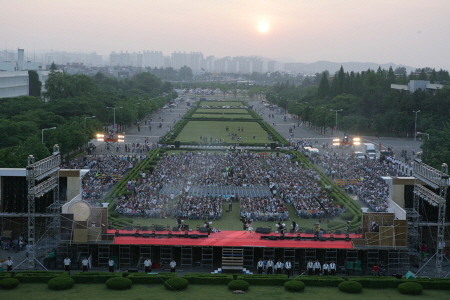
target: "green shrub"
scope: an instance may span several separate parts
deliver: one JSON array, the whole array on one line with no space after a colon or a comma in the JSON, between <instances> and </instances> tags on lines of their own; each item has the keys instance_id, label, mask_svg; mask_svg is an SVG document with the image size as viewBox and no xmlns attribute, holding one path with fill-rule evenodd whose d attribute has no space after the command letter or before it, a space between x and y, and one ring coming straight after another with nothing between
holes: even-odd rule
<instances>
[{"instance_id":1,"label":"green shrub","mask_svg":"<svg viewBox=\"0 0 450 300\"><path fill-rule=\"evenodd\" d=\"M340 291L348 293L360 293L362 290L362 285L358 282L350 280L351 281L345 281L339 284L338 287Z\"/></svg>"},{"instance_id":2,"label":"green shrub","mask_svg":"<svg viewBox=\"0 0 450 300\"><path fill-rule=\"evenodd\" d=\"M284 286L286 290L286 291L295 292L300 292L304 290L305 286L305 285L303 282L295 280L292 280L285 283Z\"/></svg>"},{"instance_id":3,"label":"green shrub","mask_svg":"<svg viewBox=\"0 0 450 300\"><path fill-rule=\"evenodd\" d=\"M0 281L0 288L3 289L13 289L17 287L19 283L19 281L17 279L13 278L5 278L1 280Z\"/></svg>"},{"instance_id":4,"label":"green shrub","mask_svg":"<svg viewBox=\"0 0 450 300\"><path fill-rule=\"evenodd\" d=\"M111 211L110 213L110 217L117 218L121 215L116 211Z\"/></svg>"},{"instance_id":5,"label":"green shrub","mask_svg":"<svg viewBox=\"0 0 450 300\"><path fill-rule=\"evenodd\" d=\"M131 280L124 277L114 277L116 278L111 278L106 281L106 285L108 289L119 290L131 289L133 283L132 282Z\"/></svg>"},{"instance_id":6,"label":"green shrub","mask_svg":"<svg viewBox=\"0 0 450 300\"><path fill-rule=\"evenodd\" d=\"M420 283L410 282L406 282L399 285L398 286L398 291L402 294L416 295L420 295L423 289L422 285L418 284Z\"/></svg>"},{"instance_id":7,"label":"green shrub","mask_svg":"<svg viewBox=\"0 0 450 300\"><path fill-rule=\"evenodd\" d=\"M179 277L174 277L164 282L166 283L164 283L166 289L175 291L182 290L187 288L189 283L185 278Z\"/></svg>"},{"instance_id":8,"label":"green shrub","mask_svg":"<svg viewBox=\"0 0 450 300\"><path fill-rule=\"evenodd\" d=\"M72 288L74 284L74 280L70 277L66 276L60 276L62 277L57 277L53 278L48 281L48 287L53 290L63 290L70 289Z\"/></svg>"},{"instance_id":9,"label":"green shrub","mask_svg":"<svg viewBox=\"0 0 450 300\"><path fill-rule=\"evenodd\" d=\"M344 213L340 215L341 219L346 220L353 220L354 218L354 214L352 213Z\"/></svg>"},{"instance_id":10,"label":"green shrub","mask_svg":"<svg viewBox=\"0 0 450 300\"><path fill-rule=\"evenodd\" d=\"M248 290L248 289L250 285L247 281L241 280L233 280L228 283L228 289L231 290L240 290L244 291Z\"/></svg>"}]
</instances>

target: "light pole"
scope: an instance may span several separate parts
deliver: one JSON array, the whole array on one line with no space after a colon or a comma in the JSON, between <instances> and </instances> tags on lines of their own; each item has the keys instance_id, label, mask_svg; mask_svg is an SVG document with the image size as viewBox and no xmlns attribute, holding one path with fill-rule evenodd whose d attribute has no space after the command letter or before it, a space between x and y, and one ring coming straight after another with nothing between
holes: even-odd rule
<instances>
[{"instance_id":1,"label":"light pole","mask_svg":"<svg viewBox=\"0 0 450 300\"><path fill-rule=\"evenodd\" d=\"M330 111L334 111L336 115L335 120L335 128L337 134L338 128L337 113L341 111L343 111L343 109L336 110L330 109Z\"/></svg>"},{"instance_id":2,"label":"light pole","mask_svg":"<svg viewBox=\"0 0 450 300\"><path fill-rule=\"evenodd\" d=\"M42 129L42 143L44 143L44 131L47 130L52 130L57 128L55 127L50 127L52 128L48 128Z\"/></svg>"},{"instance_id":3,"label":"light pole","mask_svg":"<svg viewBox=\"0 0 450 300\"><path fill-rule=\"evenodd\" d=\"M84 117L84 128L86 128L86 119L96 118L96 116L92 116L90 117Z\"/></svg>"},{"instance_id":4,"label":"light pole","mask_svg":"<svg viewBox=\"0 0 450 300\"><path fill-rule=\"evenodd\" d=\"M116 113L116 109L122 108L124 107L116 107L118 108L112 107L105 107L108 109L113 109L114 113L113 133L115 134L116 132L116 120L115 122L116 118L115 117Z\"/></svg>"},{"instance_id":5,"label":"light pole","mask_svg":"<svg viewBox=\"0 0 450 300\"><path fill-rule=\"evenodd\" d=\"M414 141L416 141L417 133L417 113L421 112L420 111L420 110L416 111L413 111L414 114L415 112L415 122L414 137Z\"/></svg>"},{"instance_id":6,"label":"light pole","mask_svg":"<svg viewBox=\"0 0 450 300\"><path fill-rule=\"evenodd\" d=\"M418 135L427 135L427 139L429 140L430 135L426 133L421 132L417 132Z\"/></svg>"}]
</instances>

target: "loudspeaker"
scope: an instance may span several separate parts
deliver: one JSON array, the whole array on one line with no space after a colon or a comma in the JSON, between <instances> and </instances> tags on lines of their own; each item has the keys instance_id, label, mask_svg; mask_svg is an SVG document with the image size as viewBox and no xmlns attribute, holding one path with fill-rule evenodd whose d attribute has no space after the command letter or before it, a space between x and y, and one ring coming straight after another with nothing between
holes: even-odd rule
<instances>
[{"instance_id":1,"label":"loudspeaker","mask_svg":"<svg viewBox=\"0 0 450 300\"><path fill-rule=\"evenodd\" d=\"M156 226L156 231L163 231L164 229L164 227L162 226Z\"/></svg>"},{"instance_id":2,"label":"loudspeaker","mask_svg":"<svg viewBox=\"0 0 450 300\"><path fill-rule=\"evenodd\" d=\"M263 233L262 230L264 229L261 227L257 227L255 231L257 233Z\"/></svg>"},{"instance_id":3,"label":"loudspeaker","mask_svg":"<svg viewBox=\"0 0 450 300\"><path fill-rule=\"evenodd\" d=\"M270 235L269 240L276 240L279 238L276 236L271 236Z\"/></svg>"},{"instance_id":4,"label":"loudspeaker","mask_svg":"<svg viewBox=\"0 0 450 300\"><path fill-rule=\"evenodd\" d=\"M262 228L262 229L261 233L264 234L270 234L270 228Z\"/></svg>"},{"instance_id":5,"label":"loudspeaker","mask_svg":"<svg viewBox=\"0 0 450 300\"><path fill-rule=\"evenodd\" d=\"M144 238L150 238L150 234L148 233L143 233L142 236Z\"/></svg>"},{"instance_id":6,"label":"loudspeaker","mask_svg":"<svg viewBox=\"0 0 450 300\"><path fill-rule=\"evenodd\" d=\"M197 234L193 234L189 236L191 237L190 238L194 239L198 239L198 235Z\"/></svg>"},{"instance_id":7,"label":"loudspeaker","mask_svg":"<svg viewBox=\"0 0 450 300\"><path fill-rule=\"evenodd\" d=\"M180 146L180 141L175 141L175 148L179 148Z\"/></svg>"},{"instance_id":8,"label":"loudspeaker","mask_svg":"<svg viewBox=\"0 0 450 300\"><path fill-rule=\"evenodd\" d=\"M270 146L271 150L275 150L276 148L276 143L271 143Z\"/></svg>"},{"instance_id":9,"label":"loudspeaker","mask_svg":"<svg viewBox=\"0 0 450 300\"><path fill-rule=\"evenodd\" d=\"M205 227L200 227L199 230L199 232L203 233L207 233L208 231L209 230Z\"/></svg>"},{"instance_id":10,"label":"loudspeaker","mask_svg":"<svg viewBox=\"0 0 450 300\"><path fill-rule=\"evenodd\" d=\"M325 237L321 237L320 236L319 241L323 241L322 242L327 240L327 238Z\"/></svg>"}]
</instances>

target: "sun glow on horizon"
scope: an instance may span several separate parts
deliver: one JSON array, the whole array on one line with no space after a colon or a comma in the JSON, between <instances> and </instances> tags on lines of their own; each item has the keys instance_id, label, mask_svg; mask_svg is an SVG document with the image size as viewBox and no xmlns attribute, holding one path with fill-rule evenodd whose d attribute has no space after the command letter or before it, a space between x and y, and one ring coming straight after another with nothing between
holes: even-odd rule
<instances>
[{"instance_id":1,"label":"sun glow on horizon","mask_svg":"<svg viewBox=\"0 0 450 300\"><path fill-rule=\"evenodd\" d=\"M269 31L270 27L269 23L266 21L260 21L258 24L258 31L261 33L265 33Z\"/></svg>"}]
</instances>

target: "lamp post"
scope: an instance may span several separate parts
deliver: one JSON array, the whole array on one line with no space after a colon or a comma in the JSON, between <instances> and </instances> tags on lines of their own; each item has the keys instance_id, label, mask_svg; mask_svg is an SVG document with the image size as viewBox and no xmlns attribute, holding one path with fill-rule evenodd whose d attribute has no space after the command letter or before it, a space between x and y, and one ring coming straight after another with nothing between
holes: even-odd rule
<instances>
[{"instance_id":1,"label":"lamp post","mask_svg":"<svg viewBox=\"0 0 450 300\"><path fill-rule=\"evenodd\" d=\"M417 113L421 112L420 111L420 110L416 111L413 111L414 114L415 112L415 122L414 137L414 141L416 141L417 133Z\"/></svg>"},{"instance_id":2,"label":"lamp post","mask_svg":"<svg viewBox=\"0 0 450 300\"><path fill-rule=\"evenodd\" d=\"M341 111L343 111L343 109L336 110L330 109L330 111L334 111L336 115L335 120L335 124L336 134L338 130L338 128L337 113Z\"/></svg>"},{"instance_id":3,"label":"lamp post","mask_svg":"<svg viewBox=\"0 0 450 300\"><path fill-rule=\"evenodd\" d=\"M418 135L427 135L427 139L429 140L430 135L426 133L421 132L417 132Z\"/></svg>"},{"instance_id":4,"label":"lamp post","mask_svg":"<svg viewBox=\"0 0 450 300\"><path fill-rule=\"evenodd\" d=\"M114 117L113 132L115 135L116 131L116 109L122 108L124 107L116 107L118 108L112 107L105 107L108 109L113 109L114 113Z\"/></svg>"},{"instance_id":5,"label":"lamp post","mask_svg":"<svg viewBox=\"0 0 450 300\"><path fill-rule=\"evenodd\" d=\"M52 130L57 128L55 127L50 127L52 128L48 128L42 129L42 143L44 143L44 131L47 130Z\"/></svg>"},{"instance_id":6,"label":"lamp post","mask_svg":"<svg viewBox=\"0 0 450 300\"><path fill-rule=\"evenodd\" d=\"M86 128L86 119L96 118L96 116L92 116L90 117L84 117L84 128Z\"/></svg>"}]
</instances>

